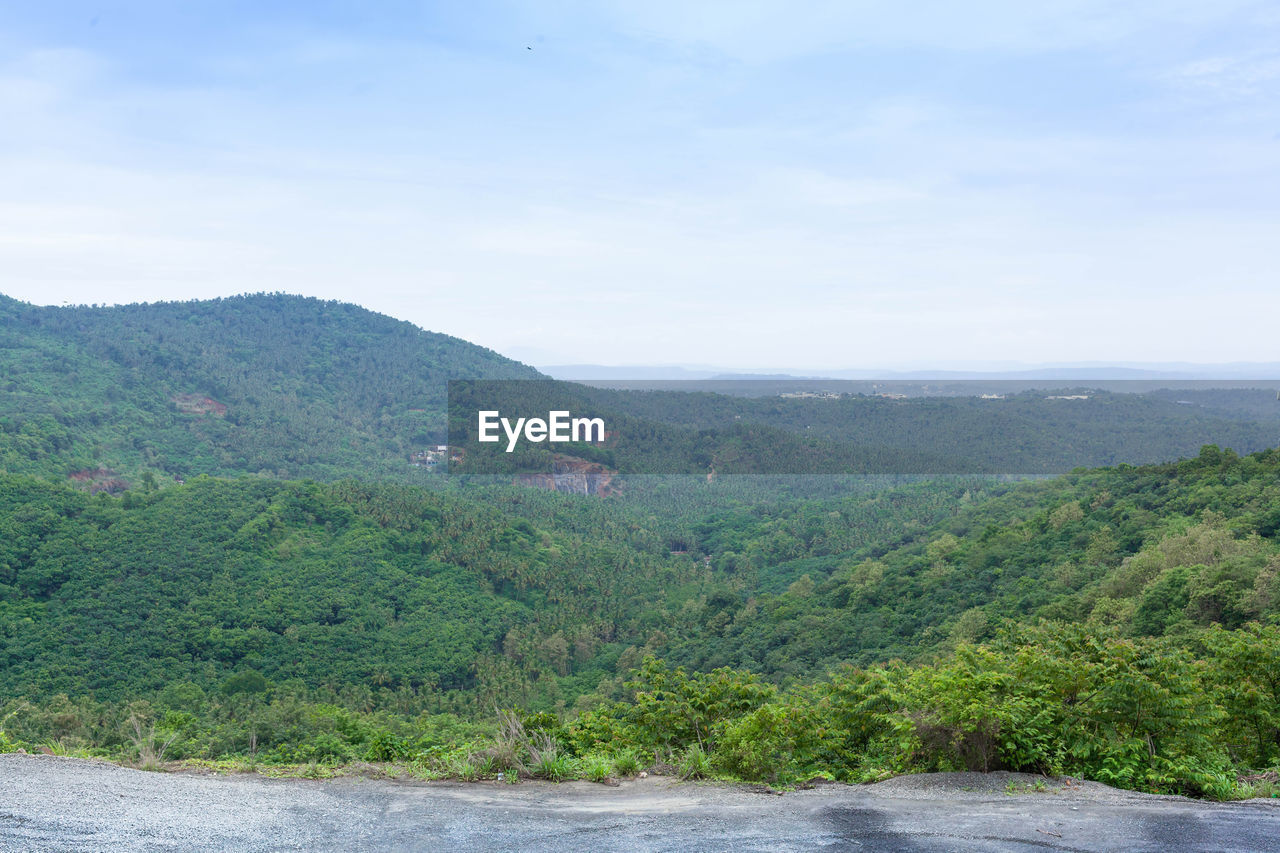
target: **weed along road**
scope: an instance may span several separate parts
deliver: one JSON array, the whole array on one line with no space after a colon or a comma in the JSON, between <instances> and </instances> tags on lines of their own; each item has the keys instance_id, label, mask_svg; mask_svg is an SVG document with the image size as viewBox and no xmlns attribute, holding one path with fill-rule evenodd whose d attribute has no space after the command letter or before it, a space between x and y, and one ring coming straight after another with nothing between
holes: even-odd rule
<instances>
[{"instance_id":1,"label":"weed along road","mask_svg":"<svg viewBox=\"0 0 1280 853\"><path fill-rule=\"evenodd\" d=\"M633 851L942 851L1280 851L1280 803L1259 800L1222 804L1131 793L1092 783L1070 783L1019 774L935 774L900 778L869 786L828 785L781 794L727 786L682 783L666 778L636 779L613 788L589 783L413 783L357 778L314 781L146 772L58 756L0 755L0 851L201 850L236 851L317 850Z\"/></svg>"}]
</instances>

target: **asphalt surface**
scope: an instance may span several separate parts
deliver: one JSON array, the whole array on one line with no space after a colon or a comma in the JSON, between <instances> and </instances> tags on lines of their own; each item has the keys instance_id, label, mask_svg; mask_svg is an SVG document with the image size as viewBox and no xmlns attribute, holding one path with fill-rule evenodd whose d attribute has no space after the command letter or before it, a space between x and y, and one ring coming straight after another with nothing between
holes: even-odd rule
<instances>
[{"instance_id":1,"label":"asphalt surface","mask_svg":"<svg viewBox=\"0 0 1280 853\"><path fill-rule=\"evenodd\" d=\"M103 763L56 757L0 754L0 851L321 850L629 851L929 851L1280 851L1280 803L1265 801L1217 804L1123 792L1092 783L1049 782L1042 793L1028 788L1036 778L1017 774L932 774L858 787L832 785L778 795L725 786L689 784L659 777L625 782L617 788L585 783L441 783L419 784L353 778L313 781L142 772Z\"/></svg>"}]
</instances>

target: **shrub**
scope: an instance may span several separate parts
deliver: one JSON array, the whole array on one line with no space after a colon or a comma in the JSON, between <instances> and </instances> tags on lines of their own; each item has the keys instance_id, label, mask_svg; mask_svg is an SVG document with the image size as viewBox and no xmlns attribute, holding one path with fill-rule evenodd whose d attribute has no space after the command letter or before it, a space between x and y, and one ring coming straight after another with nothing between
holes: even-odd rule
<instances>
[{"instance_id":1,"label":"shrub","mask_svg":"<svg viewBox=\"0 0 1280 853\"><path fill-rule=\"evenodd\" d=\"M729 773L745 780L758 781L766 780L775 781L782 775L790 776L791 750L785 730L784 712L777 705L766 705L739 719L727 724L718 738L715 753L716 764Z\"/></svg>"},{"instance_id":2,"label":"shrub","mask_svg":"<svg viewBox=\"0 0 1280 853\"><path fill-rule=\"evenodd\" d=\"M646 658L637 674L637 678L627 686L636 692L628 720L635 725L643 746L681 748L694 744L703 745L711 742L716 725L748 713L766 702L776 694L776 689L759 681L758 675L722 667L709 673L687 674L683 667L672 670L655 658Z\"/></svg>"},{"instance_id":3,"label":"shrub","mask_svg":"<svg viewBox=\"0 0 1280 853\"><path fill-rule=\"evenodd\" d=\"M365 760L383 762L394 761L409 755L408 746L404 739L396 736L385 730L379 730L370 738L368 748L365 755Z\"/></svg>"},{"instance_id":4,"label":"shrub","mask_svg":"<svg viewBox=\"0 0 1280 853\"><path fill-rule=\"evenodd\" d=\"M628 777L636 775L642 768L641 762L638 757L634 752L629 750L618 753L614 758L614 765L619 776Z\"/></svg>"}]
</instances>

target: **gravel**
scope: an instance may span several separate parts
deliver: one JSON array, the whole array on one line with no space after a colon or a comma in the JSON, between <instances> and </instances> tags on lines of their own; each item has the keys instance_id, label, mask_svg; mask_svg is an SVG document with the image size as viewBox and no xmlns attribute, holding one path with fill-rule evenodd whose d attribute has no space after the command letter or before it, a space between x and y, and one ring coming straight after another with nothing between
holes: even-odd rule
<instances>
[{"instance_id":1,"label":"gravel","mask_svg":"<svg viewBox=\"0 0 1280 853\"><path fill-rule=\"evenodd\" d=\"M0 754L0 851L326 850L629 851L715 850L784 852L806 850L940 851L944 850L1073 851L1280 851L1280 805L1265 801L1218 804L1120 791L1101 785L1003 773L958 773L903 777L868 786L826 785L781 796L735 786L687 784L660 777L626 781L616 788L588 783L411 783L353 778L318 781L142 772L99 762L57 757Z\"/></svg>"}]
</instances>

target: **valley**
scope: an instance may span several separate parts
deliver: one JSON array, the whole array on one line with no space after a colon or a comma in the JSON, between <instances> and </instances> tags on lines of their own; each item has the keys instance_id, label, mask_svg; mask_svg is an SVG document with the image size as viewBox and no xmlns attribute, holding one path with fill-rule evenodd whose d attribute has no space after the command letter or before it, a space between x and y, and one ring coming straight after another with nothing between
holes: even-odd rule
<instances>
[{"instance_id":1,"label":"valley","mask_svg":"<svg viewBox=\"0 0 1280 853\"><path fill-rule=\"evenodd\" d=\"M1280 611L1280 458L1265 390L1223 389L1206 409L1147 394L1096 391L1077 401L1033 391L994 402L977 398L739 398L700 393L617 391L540 380L537 372L488 352L345 306L278 295L216 302L100 309L35 309L8 301L1 356L10 367L0 443L0 669L0 748L137 761L304 768L409 760L429 778L601 778L664 765L682 776L790 783L816 776L861 783L901 773L966 769L1066 773L1132 789L1234 799L1272 783L1240 781L1280 760L1275 624ZM449 381L479 375L528 377L513 388L521 402L545 413L550 394L611 415L604 445L572 444L548 473L473 478L408 464L418 446L437 447ZM1019 459L1038 476L999 474Z\"/></svg>"}]
</instances>

